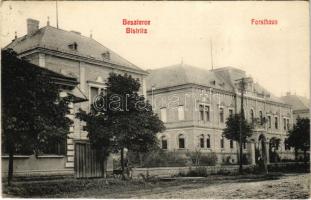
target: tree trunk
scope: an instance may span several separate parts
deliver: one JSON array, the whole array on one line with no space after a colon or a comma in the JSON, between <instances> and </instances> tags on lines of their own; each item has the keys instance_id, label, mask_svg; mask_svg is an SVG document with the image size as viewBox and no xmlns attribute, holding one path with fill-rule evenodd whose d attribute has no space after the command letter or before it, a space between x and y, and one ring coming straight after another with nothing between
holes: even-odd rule
<instances>
[{"instance_id":1,"label":"tree trunk","mask_svg":"<svg viewBox=\"0 0 311 200\"><path fill-rule=\"evenodd\" d=\"M12 136L13 135L9 134L7 140L8 138L8 143L9 155L8 172L8 184L10 187L11 183L12 179L13 179L13 171L14 155L14 145L13 141Z\"/></svg>"},{"instance_id":2,"label":"tree trunk","mask_svg":"<svg viewBox=\"0 0 311 200\"><path fill-rule=\"evenodd\" d=\"M13 176L13 162L14 156L13 151L10 151L9 156L8 172L8 184L10 187L11 183Z\"/></svg>"},{"instance_id":3,"label":"tree trunk","mask_svg":"<svg viewBox=\"0 0 311 200\"><path fill-rule=\"evenodd\" d=\"M121 156L120 160L121 164L120 162L121 165L122 177L123 181L125 179L124 170L124 148L121 148Z\"/></svg>"},{"instance_id":4,"label":"tree trunk","mask_svg":"<svg viewBox=\"0 0 311 200\"><path fill-rule=\"evenodd\" d=\"M243 152L242 144L243 146L242 142L239 143L240 147L239 145L240 149L239 147L240 151L239 154L240 152L239 157L239 171L241 174L243 170L242 166Z\"/></svg>"}]
</instances>

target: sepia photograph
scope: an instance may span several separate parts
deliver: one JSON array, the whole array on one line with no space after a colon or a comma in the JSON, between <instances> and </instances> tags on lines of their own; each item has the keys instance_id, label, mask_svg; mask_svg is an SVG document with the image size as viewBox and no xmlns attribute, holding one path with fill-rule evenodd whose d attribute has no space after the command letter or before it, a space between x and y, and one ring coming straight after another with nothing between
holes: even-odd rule
<instances>
[{"instance_id":1,"label":"sepia photograph","mask_svg":"<svg viewBox=\"0 0 311 200\"><path fill-rule=\"evenodd\" d=\"M1 198L62 198L137 199L310 199L310 30L309 1L98 1L2 1L1 6L1 161Z\"/></svg>"}]
</instances>

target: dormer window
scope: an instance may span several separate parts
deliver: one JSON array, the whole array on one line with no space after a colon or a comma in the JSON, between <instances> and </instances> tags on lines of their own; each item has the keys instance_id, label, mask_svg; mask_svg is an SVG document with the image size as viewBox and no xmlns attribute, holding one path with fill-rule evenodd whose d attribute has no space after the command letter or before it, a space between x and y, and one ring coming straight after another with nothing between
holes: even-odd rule
<instances>
[{"instance_id":1,"label":"dormer window","mask_svg":"<svg viewBox=\"0 0 311 200\"><path fill-rule=\"evenodd\" d=\"M102 53L103 60L104 59L108 59L109 61L110 57L110 52L108 51L104 52L106 53Z\"/></svg>"},{"instance_id":2,"label":"dormer window","mask_svg":"<svg viewBox=\"0 0 311 200\"><path fill-rule=\"evenodd\" d=\"M77 50L78 45L77 44L76 42L73 43L68 45L69 48L73 50Z\"/></svg>"},{"instance_id":3,"label":"dormer window","mask_svg":"<svg viewBox=\"0 0 311 200\"><path fill-rule=\"evenodd\" d=\"M214 80L209 82L211 83L209 84L216 85L216 81Z\"/></svg>"}]
</instances>

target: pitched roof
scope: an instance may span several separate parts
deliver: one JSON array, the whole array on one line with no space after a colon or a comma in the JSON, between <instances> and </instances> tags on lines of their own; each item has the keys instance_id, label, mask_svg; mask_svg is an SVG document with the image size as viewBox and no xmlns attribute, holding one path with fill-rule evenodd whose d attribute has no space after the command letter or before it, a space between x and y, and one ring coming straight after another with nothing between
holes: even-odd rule
<instances>
[{"instance_id":1,"label":"pitched roof","mask_svg":"<svg viewBox=\"0 0 311 200\"><path fill-rule=\"evenodd\" d=\"M68 53L79 55L86 57L93 58L99 60L104 60L102 54L108 51L110 54L110 59L105 60L105 61L143 72L145 71L120 56L116 53L101 44L92 38L83 36L76 32L71 31L67 31L50 26L46 26L39 29L31 35L26 35L16 39L11 43L4 48L11 48L19 54L27 50L38 47L42 47ZM72 50L67 46L74 43L77 43L77 50Z\"/></svg>"},{"instance_id":2,"label":"pitched roof","mask_svg":"<svg viewBox=\"0 0 311 200\"><path fill-rule=\"evenodd\" d=\"M295 95L289 95L291 94L287 95L280 98L288 104L292 105L293 110L304 110L309 109L310 105L310 103L309 99L306 98L301 96Z\"/></svg>"},{"instance_id":3,"label":"pitched roof","mask_svg":"<svg viewBox=\"0 0 311 200\"><path fill-rule=\"evenodd\" d=\"M153 84L157 90L158 89L170 87L187 84L196 84L227 91L231 92L235 92L237 88L236 80L246 76L245 71L232 67L225 67L219 68L212 70L207 70L189 65L181 64L170 66L152 70L148 70L149 74L146 80L147 84L147 90L151 90ZM272 94L267 90L257 83L253 83L251 88L249 88L249 91L256 94L260 97L264 97L272 101L281 103L285 103L283 100L277 97Z\"/></svg>"},{"instance_id":4,"label":"pitched roof","mask_svg":"<svg viewBox=\"0 0 311 200\"><path fill-rule=\"evenodd\" d=\"M149 70L148 69L149 75L146 80L147 84L147 90L151 90L152 84L158 89L187 84L192 84L190 83L206 86L221 89L230 90L234 89L230 85L226 84L226 80L212 71L209 71L189 65L181 64L176 64L178 65L169 66L157 69ZM215 80L215 85L213 84Z\"/></svg>"}]
</instances>

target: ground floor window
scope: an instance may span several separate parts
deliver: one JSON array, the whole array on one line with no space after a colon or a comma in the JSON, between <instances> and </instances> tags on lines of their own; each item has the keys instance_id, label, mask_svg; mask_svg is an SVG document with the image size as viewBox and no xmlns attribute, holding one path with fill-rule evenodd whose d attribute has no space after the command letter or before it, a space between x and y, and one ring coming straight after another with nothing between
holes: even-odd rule
<instances>
[{"instance_id":1,"label":"ground floor window","mask_svg":"<svg viewBox=\"0 0 311 200\"><path fill-rule=\"evenodd\" d=\"M220 145L223 150L224 147L224 136L222 136L220 141Z\"/></svg>"},{"instance_id":2,"label":"ground floor window","mask_svg":"<svg viewBox=\"0 0 311 200\"><path fill-rule=\"evenodd\" d=\"M167 149L168 147L167 148L168 144L167 146L167 140L165 136L162 136L161 141L161 145L162 149Z\"/></svg>"},{"instance_id":3,"label":"ground floor window","mask_svg":"<svg viewBox=\"0 0 311 200\"><path fill-rule=\"evenodd\" d=\"M233 149L233 140L230 140L230 148Z\"/></svg>"},{"instance_id":4,"label":"ground floor window","mask_svg":"<svg viewBox=\"0 0 311 200\"><path fill-rule=\"evenodd\" d=\"M180 149L184 149L185 147L185 139L183 135L179 135L178 142L179 145L178 145Z\"/></svg>"},{"instance_id":5,"label":"ground floor window","mask_svg":"<svg viewBox=\"0 0 311 200\"><path fill-rule=\"evenodd\" d=\"M210 142L210 135L208 135L206 141L206 148L210 148L211 147Z\"/></svg>"}]
</instances>

